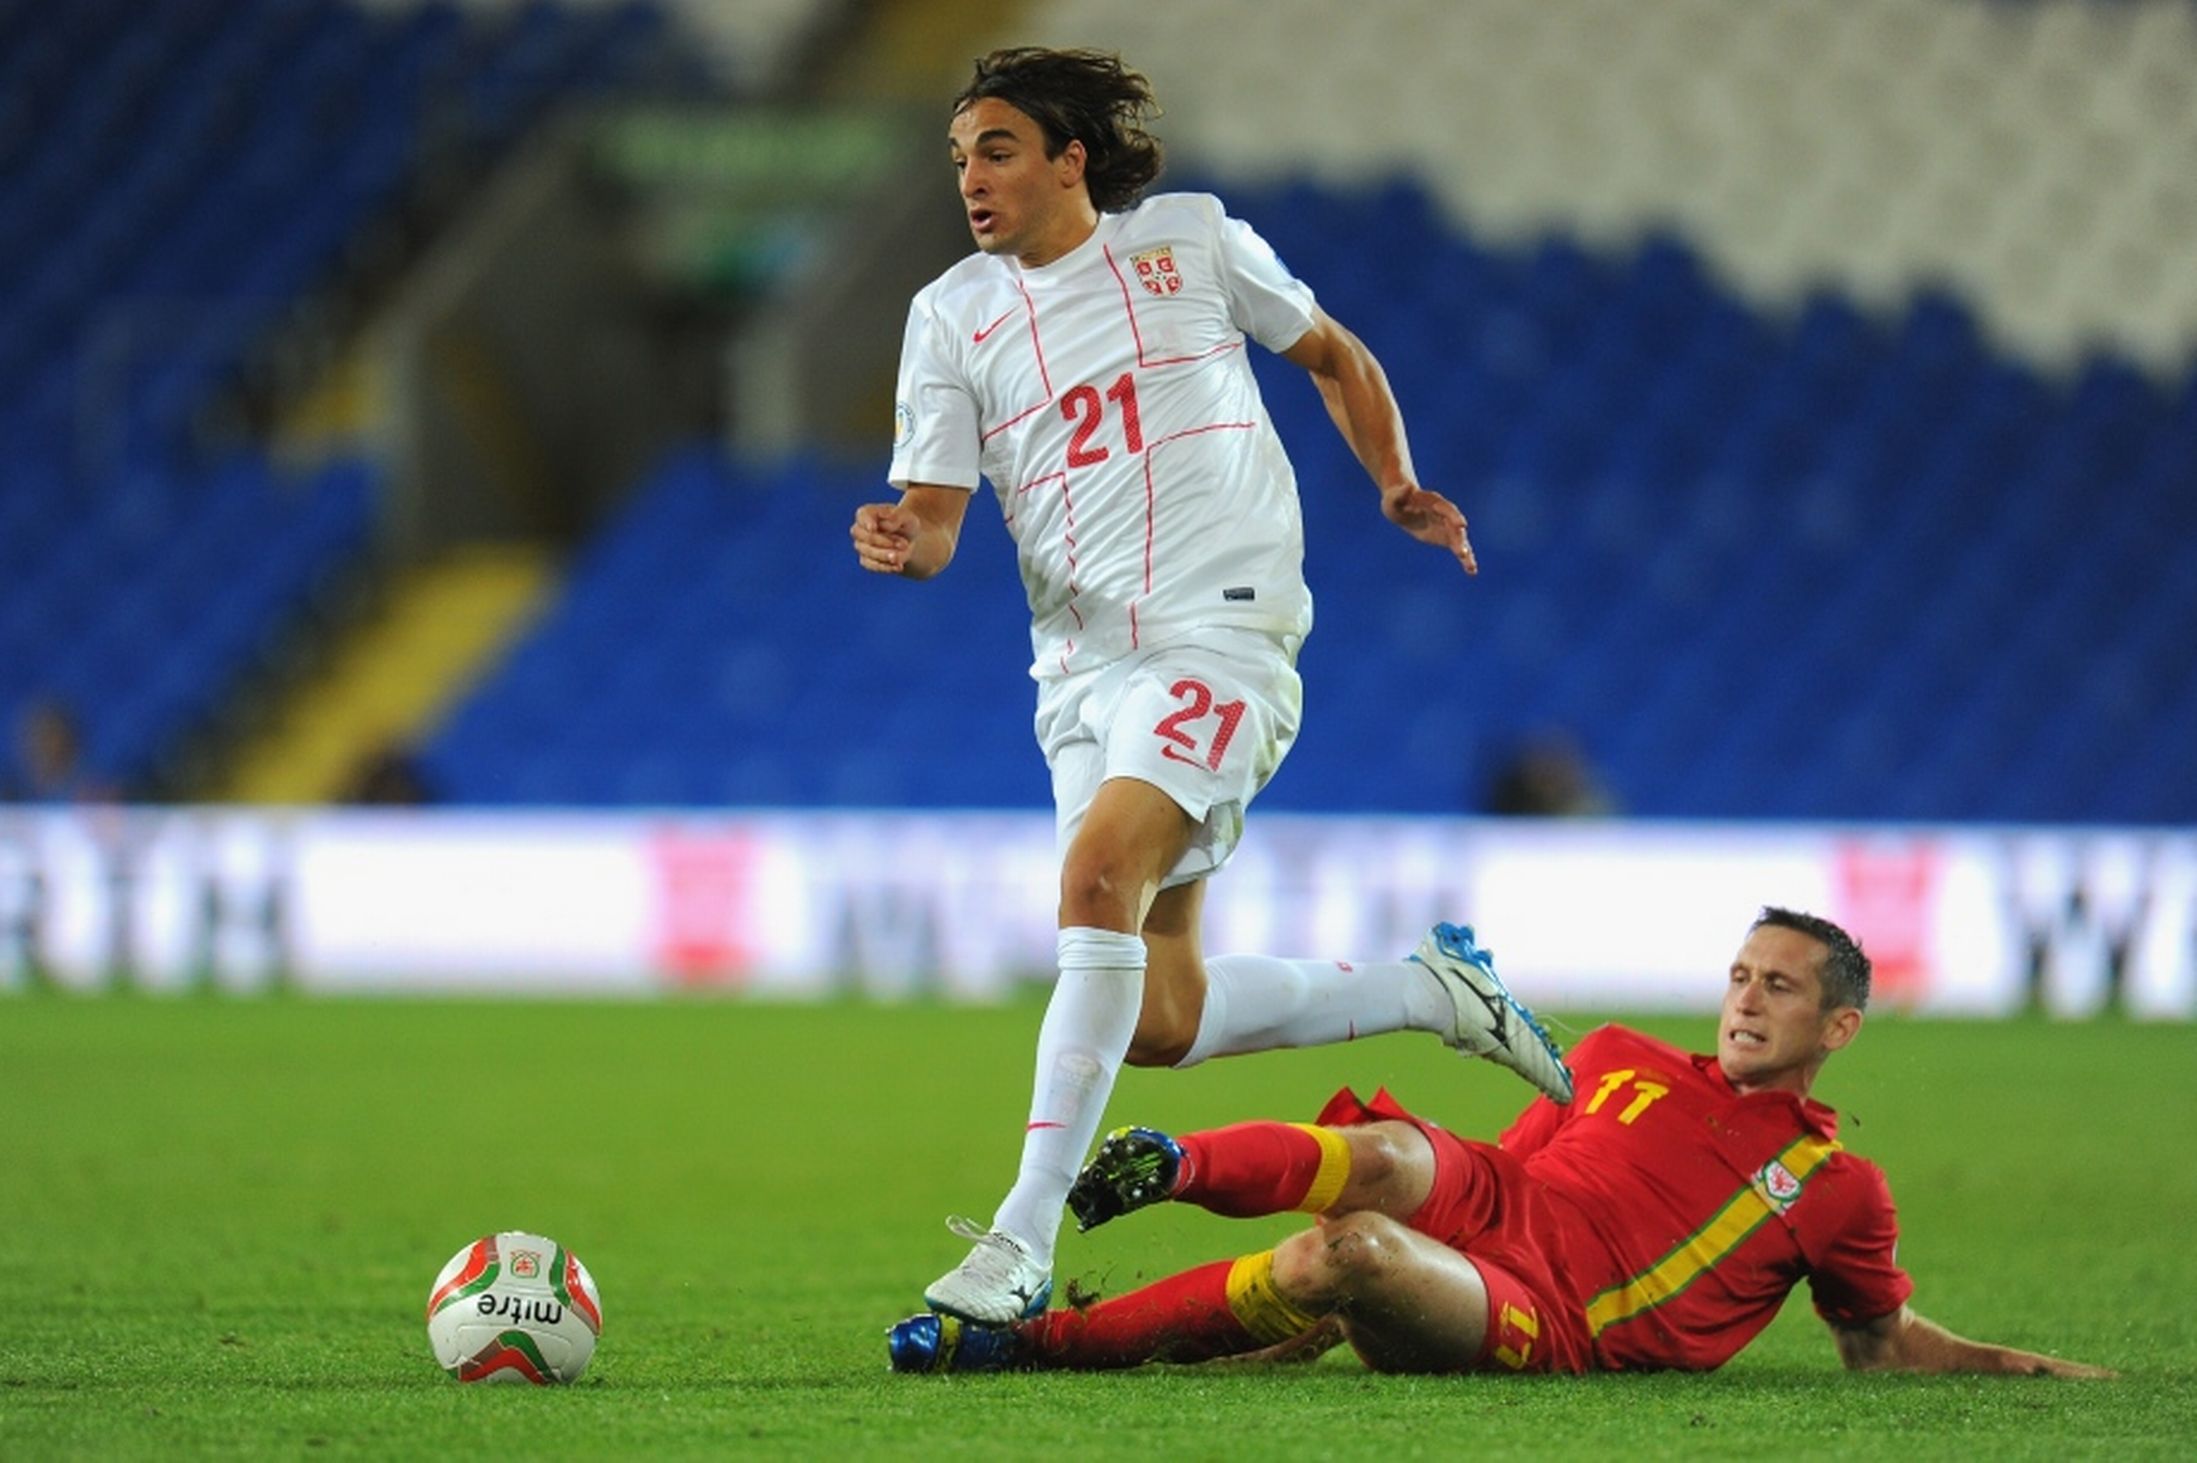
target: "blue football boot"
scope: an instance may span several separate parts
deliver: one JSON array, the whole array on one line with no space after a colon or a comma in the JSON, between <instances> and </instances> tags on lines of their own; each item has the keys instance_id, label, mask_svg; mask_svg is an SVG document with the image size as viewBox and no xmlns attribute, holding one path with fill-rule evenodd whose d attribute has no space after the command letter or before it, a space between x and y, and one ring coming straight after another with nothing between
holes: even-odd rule
<instances>
[{"instance_id":1,"label":"blue football boot","mask_svg":"<svg viewBox=\"0 0 2197 1463\"><path fill-rule=\"evenodd\" d=\"M888 1331L888 1353L891 1370L902 1373L994 1372L1014 1369L1020 1362L1020 1339L1012 1329L975 1325L952 1315L926 1311L895 1324Z\"/></svg>"}]
</instances>

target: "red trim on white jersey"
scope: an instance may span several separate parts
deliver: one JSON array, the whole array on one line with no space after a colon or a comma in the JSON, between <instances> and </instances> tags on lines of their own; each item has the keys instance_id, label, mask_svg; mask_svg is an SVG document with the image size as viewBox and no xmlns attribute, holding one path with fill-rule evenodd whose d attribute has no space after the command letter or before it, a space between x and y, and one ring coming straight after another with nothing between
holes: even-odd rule
<instances>
[{"instance_id":1,"label":"red trim on white jersey","mask_svg":"<svg viewBox=\"0 0 2197 1463\"><path fill-rule=\"evenodd\" d=\"M1085 621L1074 601L1081 591L1076 579L1079 563L1076 553L1075 516L1068 475L1064 470L1060 475L1064 516L1062 536L1068 572L1068 601L1066 607L1074 618L1079 631L1085 628ZM1065 639L1061 652L1060 663L1064 673L1069 671L1069 658L1075 653L1075 641L1072 636Z\"/></svg>"},{"instance_id":2,"label":"red trim on white jersey","mask_svg":"<svg viewBox=\"0 0 2197 1463\"><path fill-rule=\"evenodd\" d=\"M1054 401L1055 397L1038 332L1035 306L1024 283L1018 277L1014 283L1021 296L1027 317L1032 346L1045 396L1040 402L982 433L979 442L988 442L993 437L1048 406Z\"/></svg>"},{"instance_id":3,"label":"red trim on white jersey","mask_svg":"<svg viewBox=\"0 0 2197 1463\"><path fill-rule=\"evenodd\" d=\"M1066 471L1056 471L1031 480L1015 489L1014 497L1018 500L1044 484L1057 480L1066 480ZM1006 526L1012 531L1019 509L1005 512L1004 519Z\"/></svg>"},{"instance_id":4,"label":"red trim on white jersey","mask_svg":"<svg viewBox=\"0 0 2197 1463\"><path fill-rule=\"evenodd\" d=\"M1168 357L1155 360L1147 358L1137 321L1135 305L1124 276L1108 245L1102 245L1102 253L1119 286L1135 345L1138 367L1144 368L1187 363L1241 348L1244 342L1241 337L1194 354Z\"/></svg>"},{"instance_id":5,"label":"red trim on white jersey","mask_svg":"<svg viewBox=\"0 0 2197 1463\"><path fill-rule=\"evenodd\" d=\"M1251 421L1210 423L1176 432L1147 445L1142 455L1142 464L1145 493L1145 533L1142 587L1145 596L1152 591L1155 538L1156 496L1152 467L1153 457L1159 447L1177 440L1216 431L1252 430L1259 424ZM1137 648L1139 641L1137 612L1141 597L1128 605L1132 648Z\"/></svg>"}]
</instances>

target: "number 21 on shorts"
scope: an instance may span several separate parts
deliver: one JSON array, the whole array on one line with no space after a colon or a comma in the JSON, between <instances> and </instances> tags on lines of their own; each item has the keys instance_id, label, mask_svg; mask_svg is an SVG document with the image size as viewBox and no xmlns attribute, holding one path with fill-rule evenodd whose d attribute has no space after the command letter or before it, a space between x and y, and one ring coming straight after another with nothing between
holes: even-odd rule
<instances>
[{"instance_id":1,"label":"number 21 on shorts","mask_svg":"<svg viewBox=\"0 0 2197 1463\"><path fill-rule=\"evenodd\" d=\"M1168 693L1182 705L1155 725L1154 733L1163 740L1162 754L1170 759L1217 771L1247 706L1243 699L1216 703L1212 689L1196 678L1184 678L1175 682Z\"/></svg>"}]
</instances>

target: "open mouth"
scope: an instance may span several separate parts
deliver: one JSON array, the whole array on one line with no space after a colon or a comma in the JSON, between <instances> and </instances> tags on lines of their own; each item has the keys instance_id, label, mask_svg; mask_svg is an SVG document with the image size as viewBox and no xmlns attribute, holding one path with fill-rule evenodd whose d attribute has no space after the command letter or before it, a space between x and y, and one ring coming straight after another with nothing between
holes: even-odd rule
<instances>
[{"instance_id":1,"label":"open mouth","mask_svg":"<svg viewBox=\"0 0 2197 1463\"><path fill-rule=\"evenodd\" d=\"M970 209L968 216L972 228L980 232L989 231L994 221L995 216L992 210L984 208Z\"/></svg>"},{"instance_id":2,"label":"open mouth","mask_svg":"<svg viewBox=\"0 0 2197 1463\"><path fill-rule=\"evenodd\" d=\"M1763 1034L1750 1030L1739 1028L1733 1028L1727 1032L1727 1039L1737 1046L1759 1047L1767 1044L1767 1038Z\"/></svg>"}]
</instances>

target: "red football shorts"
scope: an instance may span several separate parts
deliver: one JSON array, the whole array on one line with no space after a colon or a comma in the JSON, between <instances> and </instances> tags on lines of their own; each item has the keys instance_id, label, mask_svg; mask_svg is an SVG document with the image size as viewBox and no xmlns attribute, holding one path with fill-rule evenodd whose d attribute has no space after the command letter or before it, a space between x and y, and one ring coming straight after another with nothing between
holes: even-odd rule
<instances>
[{"instance_id":1,"label":"red football shorts","mask_svg":"<svg viewBox=\"0 0 2197 1463\"><path fill-rule=\"evenodd\" d=\"M1541 1242L1556 1231L1537 1186L1516 1159L1496 1145L1463 1139L1407 1111L1383 1088L1367 1103L1346 1087L1327 1103L1316 1120L1323 1126L1353 1126L1385 1121L1403 1121L1418 1129L1431 1143L1436 1161L1432 1191L1407 1226L1463 1254L1479 1272L1488 1294L1488 1325L1476 1369L1583 1374L1591 1368L1591 1341L1581 1308L1558 1281Z\"/></svg>"}]
</instances>

